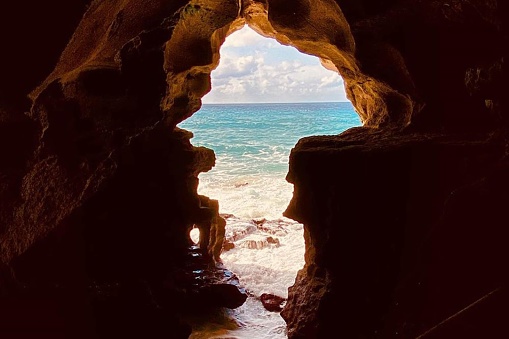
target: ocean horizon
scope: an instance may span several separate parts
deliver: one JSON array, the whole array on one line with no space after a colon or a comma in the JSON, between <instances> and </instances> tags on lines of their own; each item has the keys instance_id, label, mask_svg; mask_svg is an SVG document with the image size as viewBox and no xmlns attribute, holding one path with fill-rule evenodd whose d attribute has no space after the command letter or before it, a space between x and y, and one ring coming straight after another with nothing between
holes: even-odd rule
<instances>
[{"instance_id":1,"label":"ocean horizon","mask_svg":"<svg viewBox=\"0 0 509 339\"><path fill-rule=\"evenodd\" d=\"M237 105L235 104L242 105L253 105L274 104L311 104L332 103L350 103L350 106L351 105L350 101L301 101L297 102L233 102L211 103L202 103L202 105Z\"/></svg>"}]
</instances>

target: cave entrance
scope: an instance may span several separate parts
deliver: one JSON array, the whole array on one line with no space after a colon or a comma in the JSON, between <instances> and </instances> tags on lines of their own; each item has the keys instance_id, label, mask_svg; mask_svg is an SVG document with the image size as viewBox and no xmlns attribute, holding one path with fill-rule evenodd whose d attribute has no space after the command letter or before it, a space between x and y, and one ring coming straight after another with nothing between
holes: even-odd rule
<instances>
[{"instance_id":1,"label":"cave entrance","mask_svg":"<svg viewBox=\"0 0 509 339\"><path fill-rule=\"evenodd\" d=\"M220 201L220 212L227 222L226 239L221 257L226 267L235 272L251 295L241 309L232 311L232 318L245 325L228 331L240 338L264 338L258 331L266 330L268 338L285 338L285 323L278 313L265 310L260 300L278 296L286 298L288 286L293 285L297 271L304 266L304 248L303 225L283 217L283 212L292 198L293 186L285 181L290 150L300 138L312 135L337 134L351 127L360 125L359 117L346 97L343 81L337 72L326 69L318 58L303 54L291 47L281 45L274 40L260 36L246 25L228 37L222 46L219 66L212 73L212 91L203 98L203 108L178 126L194 132L193 145L214 149L217 158L215 168L209 172L200 174L199 193ZM218 325L215 321L212 327L202 326L193 334L196 338L216 334ZM231 322L225 321L219 328L231 326ZM280 305L274 305L276 312Z\"/></svg>"},{"instance_id":2,"label":"cave entrance","mask_svg":"<svg viewBox=\"0 0 509 339\"><path fill-rule=\"evenodd\" d=\"M199 245L200 241L200 232L199 228L195 225L193 225L193 226L189 233L190 238L194 245Z\"/></svg>"}]
</instances>

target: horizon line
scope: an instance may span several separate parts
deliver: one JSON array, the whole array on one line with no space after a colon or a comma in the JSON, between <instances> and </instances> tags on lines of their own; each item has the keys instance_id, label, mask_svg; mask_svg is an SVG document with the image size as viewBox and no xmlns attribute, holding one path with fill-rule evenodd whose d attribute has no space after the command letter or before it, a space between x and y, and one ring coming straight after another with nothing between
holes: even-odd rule
<instances>
[{"instance_id":1,"label":"horizon line","mask_svg":"<svg viewBox=\"0 0 509 339\"><path fill-rule=\"evenodd\" d=\"M351 101L347 100L345 101L306 101L286 102L224 102L204 103L202 101L202 105L222 105L249 104L295 104L316 103L351 103Z\"/></svg>"}]
</instances>

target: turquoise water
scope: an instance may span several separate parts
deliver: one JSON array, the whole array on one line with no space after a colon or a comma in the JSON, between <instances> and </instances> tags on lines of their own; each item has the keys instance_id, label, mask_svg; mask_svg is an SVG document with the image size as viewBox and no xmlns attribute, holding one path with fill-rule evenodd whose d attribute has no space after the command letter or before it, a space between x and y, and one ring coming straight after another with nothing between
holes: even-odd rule
<instances>
[{"instance_id":1,"label":"turquoise water","mask_svg":"<svg viewBox=\"0 0 509 339\"><path fill-rule=\"evenodd\" d=\"M360 121L350 102L338 103L300 103L278 104L213 104L205 105L189 119L181 123L179 127L192 131L195 137L190 141L196 146L204 146L214 150L217 158L216 166L212 171L200 175L200 193L220 200L221 213L230 213L240 217L253 218L261 217L272 218L280 217L291 197L292 188L284 179L288 170L288 160L291 149L301 137L315 135L329 135L338 134L351 127L360 125Z\"/></svg>"},{"instance_id":2,"label":"turquoise water","mask_svg":"<svg viewBox=\"0 0 509 339\"><path fill-rule=\"evenodd\" d=\"M215 168L209 172L200 174L199 193L219 200L221 213L235 215L227 218L226 239L236 245L234 249L221 253L221 259L226 266L239 276L240 281L251 294L244 305L234 310L221 310L219 315L192 324L193 328L191 339L221 339L228 338L251 339L283 339L287 337L285 331L286 325L279 313L267 312L257 298L263 293L271 293L287 298L287 288L292 285L298 270L304 266L304 250L303 225L281 216L292 196L293 186L285 181L290 151L300 138L313 135L329 135L338 134L351 127L360 125L359 119L350 103L294 103L290 104L250 104L206 105L178 127L194 132L194 138L190 141L196 146L204 146L214 150L217 158Z\"/></svg>"}]
</instances>

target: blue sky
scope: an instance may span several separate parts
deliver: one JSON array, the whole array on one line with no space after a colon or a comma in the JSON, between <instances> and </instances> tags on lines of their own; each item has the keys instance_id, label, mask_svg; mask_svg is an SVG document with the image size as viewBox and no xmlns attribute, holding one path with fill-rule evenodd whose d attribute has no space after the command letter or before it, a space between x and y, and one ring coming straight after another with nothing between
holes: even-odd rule
<instances>
[{"instance_id":1,"label":"blue sky","mask_svg":"<svg viewBox=\"0 0 509 339\"><path fill-rule=\"evenodd\" d=\"M221 59L218 68L212 72L212 91L203 98L203 103L242 103L265 102L305 102L328 101L347 101L342 78L338 74L323 67L317 57L311 56L298 52L295 48L281 45L274 40L260 36L246 25L240 30L230 35L221 48Z\"/></svg>"}]
</instances>

